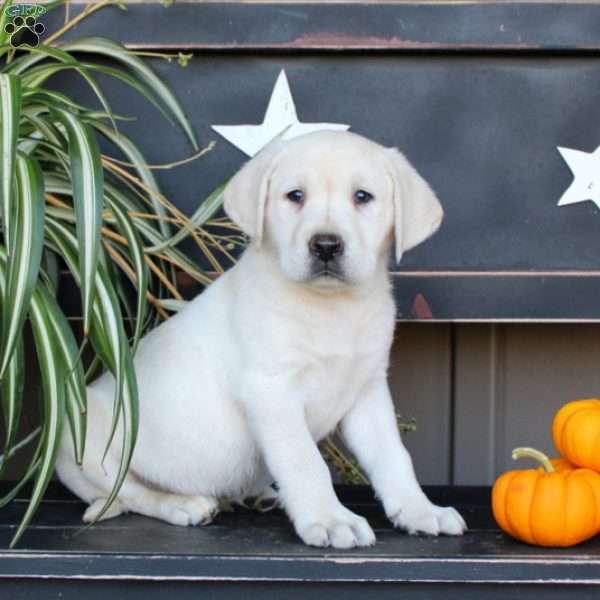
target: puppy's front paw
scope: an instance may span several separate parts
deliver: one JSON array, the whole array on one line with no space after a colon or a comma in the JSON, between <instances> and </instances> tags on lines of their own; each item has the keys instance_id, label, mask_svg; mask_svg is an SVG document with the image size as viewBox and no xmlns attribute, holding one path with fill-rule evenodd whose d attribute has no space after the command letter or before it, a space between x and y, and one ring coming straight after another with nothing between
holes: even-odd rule
<instances>
[{"instance_id":1,"label":"puppy's front paw","mask_svg":"<svg viewBox=\"0 0 600 600\"><path fill-rule=\"evenodd\" d=\"M429 503L423 503L401 509L389 517L394 526L402 528L411 534L423 533L436 536L439 534L452 535L461 535L466 531L467 526L461 515L452 507L442 507Z\"/></svg>"},{"instance_id":2,"label":"puppy's front paw","mask_svg":"<svg viewBox=\"0 0 600 600\"><path fill-rule=\"evenodd\" d=\"M301 539L308 545L322 547L330 546L335 548L346 549L359 546L369 546L375 544L375 534L365 518L355 514L341 505L338 510L325 514L303 519L296 522L296 530Z\"/></svg>"}]
</instances>

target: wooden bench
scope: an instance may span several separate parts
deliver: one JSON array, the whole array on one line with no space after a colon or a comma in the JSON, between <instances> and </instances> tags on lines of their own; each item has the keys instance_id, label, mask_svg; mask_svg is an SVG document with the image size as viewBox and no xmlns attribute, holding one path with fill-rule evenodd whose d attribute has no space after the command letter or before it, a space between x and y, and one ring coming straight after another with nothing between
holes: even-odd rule
<instances>
[{"instance_id":1,"label":"wooden bench","mask_svg":"<svg viewBox=\"0 0 600 600\"><path fill-rule=\"evenodd\" d=\"M325 594L333 598L364 598L376 593L384 597L459 599L473 593L478 597L561 598L568 592L587 598L593 584L597 584L600 564L600 544L594 540L571 550L538 549L516 543L498 531L491 519L488 488L425 488L434 502L457 505L472 529L462 538L411 536L394 531L368 488L361 486L337 486L338 496L350 509L367 517L377 534L377 545L367 549L341 551L310 548L300 543L285 515L280 511L262 514L243 510L219 515L210 526L182 528L137 515L126 515L99 524L82 533L80 518L85 506L61 488L51 488L35 520L23 538L19 551L0 551L0 588L3 598L105 598L108 592L129 598L158 598L168 594L178 598L196 598L203 593L212 598L248 597L263 598L268 594L285 598L315 597ZM17 502L0 513L0 547L6 547L25 507L25 502Z\"/></svg>"}]
</instances>

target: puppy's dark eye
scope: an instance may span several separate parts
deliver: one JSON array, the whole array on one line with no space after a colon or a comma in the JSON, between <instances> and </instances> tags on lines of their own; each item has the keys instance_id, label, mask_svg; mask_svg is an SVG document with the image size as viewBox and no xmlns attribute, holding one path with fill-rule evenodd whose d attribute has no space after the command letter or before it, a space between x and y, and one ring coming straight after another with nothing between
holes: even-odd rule
<instances>
[{"instance_id":1,"label":"puppy's dark eye","mask_svg":"<svg viewBox=\"0 0 600 600\"><path fill-rule=\"evenodd\" d=\"M292 202L297 204L301 204L303 201L304 197L304 193L300 190L296 189L297 190L293 190L286 194L286 197Z\"/></svg>"},{"instance_id":2,"label":"puppy's dark eye","mask_svg":"<svg viewBox=\"0 0 600 600\"><path fill-rule=\"evenodd\" d=\"M370 193L364 190L358 190L357 192L356 190L354 197L357 204L365 204L373 200L374 196Z\"/></svg>"}]
</instances>

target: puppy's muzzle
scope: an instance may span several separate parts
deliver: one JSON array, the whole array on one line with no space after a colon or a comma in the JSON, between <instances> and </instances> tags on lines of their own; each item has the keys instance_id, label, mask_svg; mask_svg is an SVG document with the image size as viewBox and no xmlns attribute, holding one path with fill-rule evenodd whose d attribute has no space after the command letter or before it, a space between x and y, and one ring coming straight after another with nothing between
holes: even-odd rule
<instances>
[{"instance_id":1,"label":"puppy's muzzle","mask_svg":"<svg viewBox=\"0 0 600 600\"><path fill-rule=\"evenodd\" d=\"M310 253L313 256L326 263L340 257L343 253L344 247L342 239L336 234L325 233L321 234L316 234L312 236L308 244Z\"/></svg>"}]
</instances>

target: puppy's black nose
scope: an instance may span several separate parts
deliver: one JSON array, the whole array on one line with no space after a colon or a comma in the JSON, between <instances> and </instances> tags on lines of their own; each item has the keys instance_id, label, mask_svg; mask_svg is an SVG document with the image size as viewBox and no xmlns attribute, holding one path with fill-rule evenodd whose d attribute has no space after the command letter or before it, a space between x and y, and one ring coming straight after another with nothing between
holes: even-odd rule
<instances>
[{"instance_id":1,"label":"puppy's black nose","mask_svg":"<svg viewBox=\"0 0 600 600\"><path fill-rule=\"evenodd\" d=\"M332 234L316 234L309 240L309 249L311 254L316 257L325 262L332 260L343 253L343 244L342 240L338 235Z\"/></svg>"}]
</instances>

